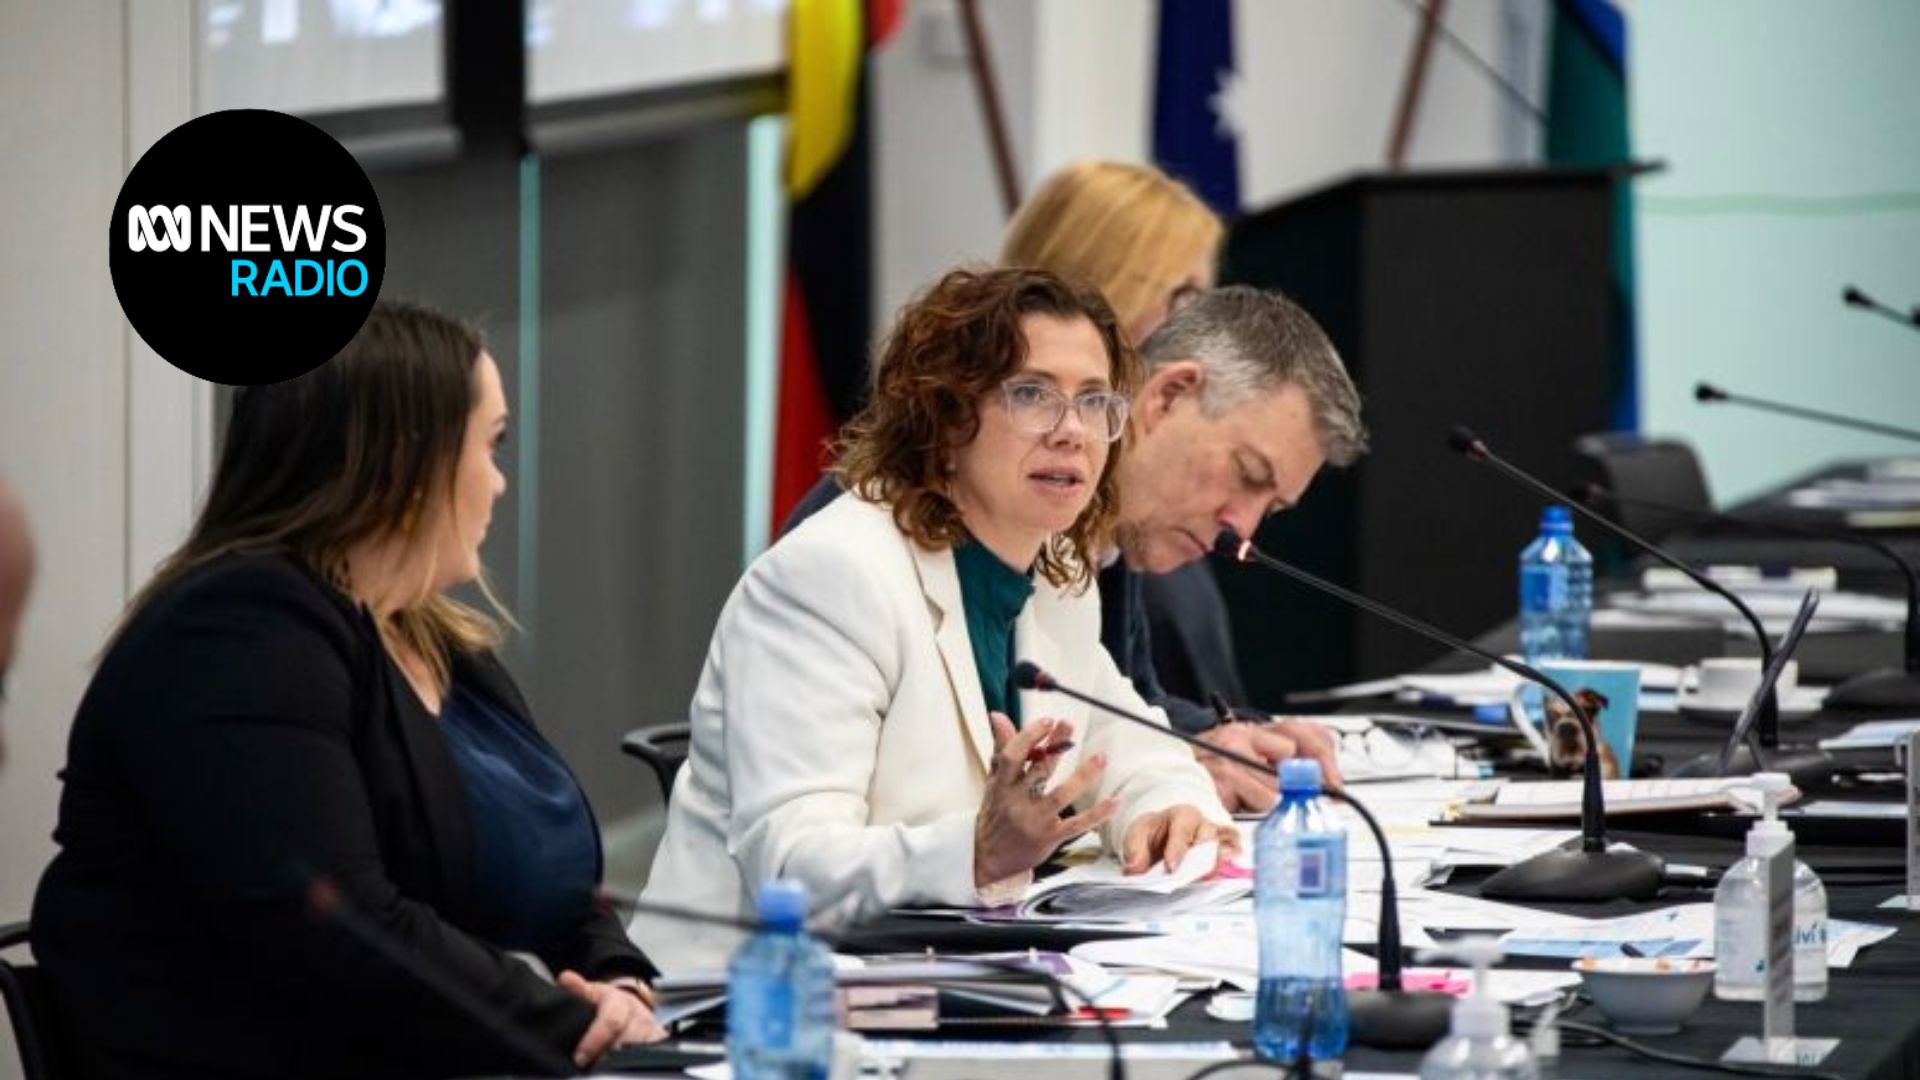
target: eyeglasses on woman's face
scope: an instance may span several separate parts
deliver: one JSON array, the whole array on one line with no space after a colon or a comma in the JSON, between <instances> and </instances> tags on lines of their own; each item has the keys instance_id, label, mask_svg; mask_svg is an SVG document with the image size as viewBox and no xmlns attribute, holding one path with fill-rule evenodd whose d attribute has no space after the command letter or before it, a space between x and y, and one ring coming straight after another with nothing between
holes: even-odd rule
<instances>
[{"instance_id":1,"label":"eyeglasses on woman's face","mask_svg":"<svg viewBox=\"0 0 1920 1080\"><path fill-rule=\"evenodd\" d=\"M1018 430L1031 435L1048 435L1056 430L1064 418L1070 402L1081 425L1091 437L1109 443L1117 440L1124 433L1130 410L1130 402L1125 395L1109 390L1087 390L1070 397L1045 382L1029 379L1014 379L1003 383L1001 388L1011 420Z\"/></svg>"}]
</instances>

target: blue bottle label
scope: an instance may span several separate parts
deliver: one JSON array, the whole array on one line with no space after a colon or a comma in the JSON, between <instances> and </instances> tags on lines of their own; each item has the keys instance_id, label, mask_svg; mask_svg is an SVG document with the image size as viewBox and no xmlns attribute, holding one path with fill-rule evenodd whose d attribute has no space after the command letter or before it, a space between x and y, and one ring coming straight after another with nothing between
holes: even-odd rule
<instances>
[{"instance_id":1,"label":"blue bottle label","mask_svg":"<svg viewBox=\"0 0 1920 1080\"><path fill-rule=\"evenodd\" d=\"M1523 609L1529 611L1555 611L1567 602L1566 575L1549 568L1530 568L1522 575L1521 585Z\"/></svg>"},{"instance_id":2,"label":"blue bottle label","mask_svg":"<svg viewBox=\"0 0 1920 1080\"><path fill-rule=\"evenodd\" d=\"M1330 893L1330 881L1328 852L1325 848L1296 846L1287 852L1283 859L1282 881L1291 882L1293 895L1304 898L1325 896Z\"/></svg>"}]
</instances>

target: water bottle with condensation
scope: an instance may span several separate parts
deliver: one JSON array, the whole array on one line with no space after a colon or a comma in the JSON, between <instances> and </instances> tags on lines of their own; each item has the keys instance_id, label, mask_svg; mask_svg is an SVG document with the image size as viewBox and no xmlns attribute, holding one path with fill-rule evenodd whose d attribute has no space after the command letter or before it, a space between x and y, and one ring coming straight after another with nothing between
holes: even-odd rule
<instances>
[{"instance_id":1,"label":"water bottle with condensation","mask_svg":"<svg viewBox=\"0 0 1920 1080\"><path fill-rule=\"evenodd\" d=\"M1349 1037L1349 1014L1343 980L1342 947L1347 878L1346 839L1342 826L1324 803L1320 765L1309 758L1284 761L1280 771L1281 800L1255 832L1255 912L1259 951L1259 989L1256 1003L1254 1041L1260 1057L1291 1064L1305 1058L1328 1061L1342 1056Z\"/></svg>"},{"instance_id":2,"label":"water bottle with condensation","mask_svg":"<svg viewBox=\"0 0 1920 1080\"><path fill-rule=\"evenodd\" d=\"M834 964L829 950L804 930L809 896L801 883L777 880L764 885L757 898L760 929L736 950L728 966L727 1043L732 1075L740 1080L826 1080L832 1070L836 1021Z\"/></svg>"}]
</instances>

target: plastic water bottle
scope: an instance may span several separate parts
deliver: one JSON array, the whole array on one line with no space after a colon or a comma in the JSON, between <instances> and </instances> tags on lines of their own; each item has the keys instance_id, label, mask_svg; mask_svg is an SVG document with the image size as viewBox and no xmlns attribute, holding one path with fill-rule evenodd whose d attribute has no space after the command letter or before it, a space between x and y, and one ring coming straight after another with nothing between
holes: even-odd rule
<instances>
[{"instance_id":1,"label":"plastic water bottle","mask_svg":"<svg viewBox=\"0 0 1920 1080\"><path fill-rule=\"evenodd\" d=\"M727 1016L729 1057L733 1075L741 1080L826 1080L832 1069L836 1020L834 965L828 949L804 931L808 900L804 885L790 881L773 881L764 886L758 895L758 915L763 927L738 948L729 962Z\"/></svg>"},{"instance_id":2,"label":"plastic water bottle","mask_svg":"<svg viewBox=\"0 0 1920 1080\"><path fill-rule=\"evenodd\" d=\"M1473 990L1452 1007L1449 1035L1434 1046L1421 1061L1420 1080L1537 1080L1539 1071L1528 1045L1511 1035L1508 1009L1486 991L1488 967L1502 956L1495 939L1462 941L1445 951L1476 966Z\"/></svg>"},{"instance_id":3,"label":"plastic water bottle","mask_svg":"<svg viewBox=\"0 0 1920 1080\"><path fill-rule=\"evenodd\" d=\"M1763 1001L1767 975L1765 934L1769 905L1766 859L1792 842L1790 832L1775 816L1778 795L1791 782L1782 774L1756 774L1752 779L1762 792L1765 816L1748 833L1745 856L1726 871L1715 891L1715 996L1724 1000ZM1794 901L1793 936L1794 1001L1801 1002L1823 1001L1828 991L1827 945L1827 900L1823 884L1805 863L1795 859L1793 875Z\"/></svg>"},{"instance_id":4,"label":"plastic water bottle","mask_svg":"<svg viewBox=\"0 0 1920 1080\"><path fill-rule=\"evenodd\" d=\"M1546 659L1586 659L1592 607L1593 556L1574 538L1570 509L1556 504L1543 510L1539 534L1520 554L1520 644L1525 659L1530 665Z\"/></svg>"},{"instance_id":5,"label":"plastic water bottle","mask_svg":"<svg viewBox=\"0 0 1920 1080\"><path fill-rule=\"evenodd\" d=\"M1254 1043L1261 1057L1291 1063L1304 1057L1325 1060L1341 1057L1348 1043L1349 1019L1341 956L1347 881L1346 837L1340 824L1323 802L1321 769L1316 761L1299 759L1283 762L1280 774L1281 801L1257 828L1255 838L1255 909L1259 943L1260 980L1254 1023Z\"/></svg>"}]
</instances>

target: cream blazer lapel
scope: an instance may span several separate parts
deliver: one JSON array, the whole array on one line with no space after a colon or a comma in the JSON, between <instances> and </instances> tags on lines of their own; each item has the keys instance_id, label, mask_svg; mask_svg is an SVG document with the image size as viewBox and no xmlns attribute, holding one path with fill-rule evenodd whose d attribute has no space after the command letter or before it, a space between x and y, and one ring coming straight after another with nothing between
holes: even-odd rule
<instances>
[{"instance_id":1,"label":"cream blazer lapel","mask_svg":"<svg viewBox=\"0 0 1920 1080\"><path fill-rule=\"evenodd\" d=\"M911 552L919 581L934 622L936 645L954 695L957 718L965 729L983 773L990 771L994 744L986 704L970 642L954 557L950 549L929 550L903 537Z\"/></svg>"},{"instance_id":2,"label":"cream blazer lapel","mask_svg":"<svg viewBox=\"0 0 1920 1080\"><path fill-rule=\"evenodd\" d=\"M1049 674L1059 674L1062 654L1051 633L1047 621L1040 618L1040 608L1051 600L1039 588L1015 621L1014 662L1030 661ZM1038 690L1020 690L1019 696L1022 721L1027 722L1043 717L1064 717L1075 709L1062 707L1075 704L1060 695Z\"/></svg>"}]
</instances>

